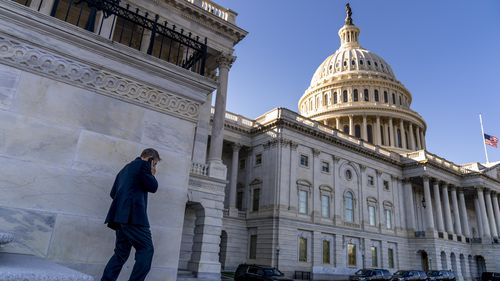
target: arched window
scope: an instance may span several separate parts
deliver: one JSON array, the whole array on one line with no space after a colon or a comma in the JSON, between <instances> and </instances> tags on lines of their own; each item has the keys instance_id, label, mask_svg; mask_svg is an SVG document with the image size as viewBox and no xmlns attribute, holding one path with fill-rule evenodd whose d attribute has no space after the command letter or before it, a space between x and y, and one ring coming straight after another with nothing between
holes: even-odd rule
<instances>
[{"instance_id":1,"label":"arched window","mask_svg":"<svg viewBox=\"0 0 500 281\"><path fill-rule=\"evenodd\" d=\"M352 193L352 192L349 191L345 193L344 198L344 218L346 222L354 222L354 197Z\"/></svg>"},{"instance_id":2,"label":"arched window","mask_svg":"<svg viewBox=\"0 0 500 281\"><path fill-rule=\"evenodd\" d=\"M369 93L368 89L364 89L364 94L363 92L364 97L364 101L368 101L367 102L369 101Z\"/></svg>"},{"instance_id":3,"label":"arched window","mask_svg":"<svg viewBox=\"0 0 500 281\"><path fill-rule=\"evenodd\" d=\"M343 93L343 102L346 103L348 102L348 95L347 90L344 90Z\"/></svg>"},{"instance_id":4,"label":"arched window","mask_svg":"<svg viewBox=\"0 0 500 281\"><path fill-rule=\"evenodd\" d=\"M355 137L360 138L361 138L361 130L360 125L355 125Z\"/></svg>"},{"instance_id":5,"label":"arched window","mask_svg":"<svg viewBox=\"0 0 500 281\"><path fill-rule=\"evenodd\" d=\"M349 126L348 125L344 125L343 130L343 131L345 134L349 134Z\"/></svg>"},{"instance_id":6,"label":"arched window","mask_svg":"<svg viewBox=\"0 0 500 281\"><path fill-rule=\"evenodd\" d=\"M316 100L315 108L318 109L320 105L320 97L318 96L317 95Z\"/></svg>"},{"instance_id":7,"label":"arched window","mask_svg":"<svg viewBox=\"0 0 500 281\"><path fill-rule=\"evenodd\" d=\"M358 90L356 89L354 89L353 94L353 101L356 102L358 101Z\"/></svg>"},{"instance_id":8,"label":"arched window","mask_svg":"<svg viewBox=\"0 0 500 281\"><path fill-rule=\"evenodd\" d=\"M372 125L367 125L367 139L369 143L373 143L373 138Z\"/></svg>"},{"instance_id":9,"label":"arched window","mask_svg":"<svg viewBox=\"0 0 500 281\"><path fill-rule=\"evenodd\" d=\"M337 104L338 101L337 92L334 92L333 97L333 104Z\"/></svg>"},{"instance_id":10,"label":"arched window","mask_svg":"<svg viewBox=\"0 0 500 281\"><path fill-rule=\"evenodd\" d=\"M388 103L388 95L387 91L384 91L384 102L387 103Z\"/></svg>"},{"instance_id":11,"label":"arched window","mask_svg":"<svg viewBox=\"0 0 500 281\"><path fill-rule=\"evenodd\" d=\"M392 104L396 104L396 98L394 93L392 93Z\"/></svg>"},{"instance_id":12,"label":"arched window","mask_svg":"<svg viewBox=\"0 0 500 281\"><path fill-rule=\"evenodd\" d=\"M328 100L328 94L325 93L323 97L323 106L327 106Z\"/></svg>"},{"instance_id":13,"label":"arched window","mask_svg":"<svg viewBox=\"0 0 500 281\"><path fill-rule=\"evenodd\" d=\"M379 102L379 94L378 90L375 90L374 92L374 96L375 102Z\"/></svg>"},{"instance_id":14,"label":"arched window","mask_svg":"<svg viewBox=\"0 0 500 281\"><path fill-rule=\"evenodd\" d=\"M402 98L403 97L399 96L399 104L402 105Z\"/></svg>"}]
</instances>

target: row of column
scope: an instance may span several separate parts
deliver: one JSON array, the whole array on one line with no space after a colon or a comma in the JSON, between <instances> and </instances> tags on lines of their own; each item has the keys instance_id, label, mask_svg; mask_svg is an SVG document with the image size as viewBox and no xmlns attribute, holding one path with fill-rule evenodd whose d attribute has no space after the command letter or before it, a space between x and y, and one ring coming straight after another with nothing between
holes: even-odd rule
<instances>
[{"instance_id":1,"label":"row of column","mask_svg":"<svg viewBox=\"0 0 500 281\"><path fill-rule=\"evenodd\" d=\"M462 236L471 237L471 230L468 219L464 193L463 189L441 182L433 178L433 190L434 198L431 197L430 178L423 176L424 199L426 203L425 209L426 227L426 231L434 231L445 232ZM480 236L484 238L497 238L500 231L500 212L498 195L490 190L486 190L481 186L476 189L476 195L474 199L475 211L478 218L478 225ZM413 215L410 221L413 228L415 227L414 214L409 215ZM408 182L406 188L412 193L411 183ZM451 211L453 209L453 217Z\"/></svg>"},{"instance_id":2,"label":"row of column","mask_svg":"<svg viewBox=\"0 0 500 281\"><path fill-rule=\"evenodd\" d=\"M371 123L372 127L373 143L377 145L382 145L396 147L396 145L409 150L415 150L425 148L425 135L423 130L419 126L415 126L412 122L405 121L401 119L395 119L391 117L387 117L387 122L382 122L382 121L380 116L375 116L375 123ZM361 130L361 139L368 141L368 116L364 115L362 117ZM355 132L354 115L350 115L348 116L349 135L355 136ZM335 117L335 129L342 131L341 125L342 117ZM396 133L399 128L401 135L401 142L400 144ZM325 124L328 125L328 121L324 120ZM395 120L399 120L397 126ZM407 141L407 133L408 135L408 144ZM383 129L381 136L381 128Z\"/></svg>"}]
</instances>

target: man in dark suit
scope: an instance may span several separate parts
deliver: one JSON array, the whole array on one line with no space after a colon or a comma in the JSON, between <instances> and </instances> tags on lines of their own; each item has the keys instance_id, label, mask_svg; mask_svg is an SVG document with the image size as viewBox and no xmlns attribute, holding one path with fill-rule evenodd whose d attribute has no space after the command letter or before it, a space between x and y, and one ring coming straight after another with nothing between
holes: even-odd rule
<instances>
[{"instance_id":1,"label":"man in dark suit","mask_svg":"<svg viewBox=\"0 0 500 281\"><path fill-rule=\"evenodd\" d=\"M116 233L116 243L113 256L110 259L105 268L101 281L115 281L128 258L132 247L136 249L135 262L129 281L143 281L146 277L150 269L154 250L152 242L150 227L147 214L147 210L148 192L155 193L158 187L158 183L154 176L156 173L156 164L161 160L157 151L151 148L143 150L140 156L125 166L118 174L113 185L110 195L113 200L105 221Z\"/></svg>"}]
</instances>

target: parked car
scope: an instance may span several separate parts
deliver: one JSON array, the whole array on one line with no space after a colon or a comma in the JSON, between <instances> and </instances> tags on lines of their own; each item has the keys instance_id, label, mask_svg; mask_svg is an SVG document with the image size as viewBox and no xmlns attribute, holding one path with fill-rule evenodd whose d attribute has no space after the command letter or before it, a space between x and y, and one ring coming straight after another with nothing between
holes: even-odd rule
<instances>
[{"instance_id":1,"label":"parked car","mask_svg":"<svg viewBox=\"0 0 500 281\"><path fill-rule=\"evenodd\" d=\"M235 272L234 281L272 281L276 280L283 281L293 281L293 279L288 278L284 277L284 274L277 269L273 267L260 265L248 264L240 264L237 268Z\"/></svg>"},{"instance_id":2,"label":"parked car","mask_svg":"<svg viewBox=\"0 0 500 281\"><path fill-rule=\"evenodd\" d=\"M418 281L416 280L422 281L426 281L428 277L427 276L425 272L420 270L400 270L393 274L391 281Z\"/></svg>"},{"instance_id":3,"label":"parked car","mask_svg":"<svg viewBox=\"0 0 500 281\"><path fill-rule=\"evenodd\" d=\"M456 278L453 272L449 270L433 270L427 272L428 280L431 281L454 281L457 279Z\"/></svg>"},{"instance_id":4,"label":"parked car","mask_svg":"<svg viewBox=\"0 0 500 281\"><path fill-rule=\"evenodd\" d=\"M388 270L382 269L359 269L354 275L350 275L349 277L349 281L389 281L391 278L391 274Z\"/></svg>"},{"instance_id":5,"label":"parked car","mask_svg":"<svg viewBox=\"0 0 500 281\"><path fill-rule=\"evenodd\" d=\"M500 273L496 272L483 272L481 278L482 281L500 281Z\"/></svg>"}]
</instances>

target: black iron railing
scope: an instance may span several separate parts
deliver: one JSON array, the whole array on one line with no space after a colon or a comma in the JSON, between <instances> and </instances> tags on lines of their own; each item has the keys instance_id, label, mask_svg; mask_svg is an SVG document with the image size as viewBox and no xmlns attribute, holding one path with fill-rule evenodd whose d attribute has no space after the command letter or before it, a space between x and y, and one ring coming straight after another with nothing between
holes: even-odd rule
<instances>
[{"instance_id":1,"label":"black iron railing","mask_svg":"<svg viewBox=\"0 0 500 281\"><path fill-rule=\"evenodd\" d=\"M207 37L201 42L199 36L195 36L190 32L186 32L182 29L178 29L175 25L169 25L167 21L160 21L159 15L150 16L149 12L142 12L137 8L131 8L130 4L122 5L120 0L55 0L51 12L51 16L96 33L114 41L145 52L160 59L197 73L201 75L205 75L205 65L207 57ZM26 6L31 6L32 0L12 0ZM112 31L104 27L105 19L109 19L108 25L112 27ZM43 3L39 3L38 11Z\"/></svg>"}]
</instances>

